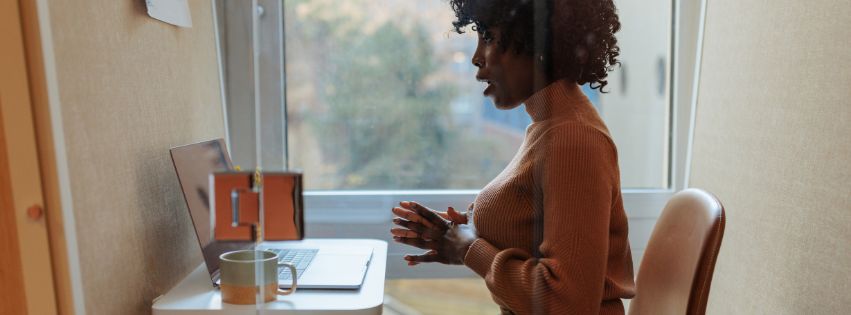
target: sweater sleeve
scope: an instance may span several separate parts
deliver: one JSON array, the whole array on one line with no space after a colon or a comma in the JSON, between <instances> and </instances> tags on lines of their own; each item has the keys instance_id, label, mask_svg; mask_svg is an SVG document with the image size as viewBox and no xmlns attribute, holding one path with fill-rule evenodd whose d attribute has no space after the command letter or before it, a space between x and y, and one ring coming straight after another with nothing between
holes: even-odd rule
<instances>
[{"instance_id":1,"label":"sweater sleeve","mask_svg":"<svg viewBox=\"0 0 851 315\"><path fill-rule=\"evenodd\" d=\"M617 186L617 160L614 146L608 136L591 127L578 125L557 126L545 135L537 145L535 179L536 184L534 200L542 216L543 230L540 234L539 258L519 248L498 249L485 239L478 239L471 246L465 257L465 264L484 278L495 299L519 314L599 314L602 297L608 252L609 230L613 193Z\"/></svg>"}]
</instances>

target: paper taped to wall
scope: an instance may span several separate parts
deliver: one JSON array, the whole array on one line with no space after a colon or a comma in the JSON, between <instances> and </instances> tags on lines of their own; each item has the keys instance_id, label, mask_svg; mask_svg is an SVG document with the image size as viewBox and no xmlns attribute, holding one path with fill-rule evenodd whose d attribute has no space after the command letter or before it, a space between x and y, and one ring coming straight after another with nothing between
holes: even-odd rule
<instances>
[{"instance_id":1,"label":"paper taped to wall","mask_svg":"<svg viewBox=\"0 0 851 315\"><path fill-rule=\"evenodd\" d=\"M192 27L192 22L188 4L188 0L146 0L147 9L149 16L164 22L178 26L185 27Z\"/></svg>"}]
</instances>

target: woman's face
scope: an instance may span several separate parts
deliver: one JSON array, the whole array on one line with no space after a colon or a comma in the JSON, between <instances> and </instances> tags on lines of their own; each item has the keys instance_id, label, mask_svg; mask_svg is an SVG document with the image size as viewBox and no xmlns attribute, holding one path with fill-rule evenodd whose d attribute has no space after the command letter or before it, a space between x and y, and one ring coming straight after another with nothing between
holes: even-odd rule
<instances>
[{"instance_id":1,"label":"woman's face","mask_svg":"<svg viewBox=\"0 0 851 315\"><path fill-rule=\"evenodd\" d=\"M487 32L479 33L477 49L472 59L472 63L479 68L475 78L480 81L488 84L483 93L486 96L491 98L498 109L511 109L516 107L533 94L534 90L534 61L532 57L516 53L512 48L504 50L500 46L501 33L499 29L491 28Z\"/></svg>"}]
</instances>

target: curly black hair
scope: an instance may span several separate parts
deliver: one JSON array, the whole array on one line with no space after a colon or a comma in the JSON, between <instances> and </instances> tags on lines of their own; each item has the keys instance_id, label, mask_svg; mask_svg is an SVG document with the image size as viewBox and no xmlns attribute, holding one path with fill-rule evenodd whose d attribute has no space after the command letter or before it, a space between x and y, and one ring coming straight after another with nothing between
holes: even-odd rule
<instances>
[{"instance_id":1,"label":"curly black hair","mask_svg":"<svg viewBox=\"0 0 851 315\"><path fill-rule=\"evenodd\" d=\"M620 53L615 33L619 31L621 26L613 0L449 0L457 20L452 23L456 32L463 33L465 28L471 24L474 31L485 34L492 28L500 29L501 37L497 40L504 50L513 49L518 53L542 58L549 80L569 79L581 84L590 83L591 88L602 90L608 83L606 79L609 71L613 70L615 65L619 65L618 57Z\"/></svg>"}]
</instances>

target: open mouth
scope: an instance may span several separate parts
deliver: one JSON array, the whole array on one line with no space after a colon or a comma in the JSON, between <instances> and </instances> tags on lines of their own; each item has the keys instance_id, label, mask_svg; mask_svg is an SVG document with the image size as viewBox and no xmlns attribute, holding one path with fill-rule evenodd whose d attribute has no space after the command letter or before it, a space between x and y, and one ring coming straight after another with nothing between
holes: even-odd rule
<instances>
[{"instance_id":1,"label":"open mouth","mask_svg":"<svg viewBox=\"0 0 851 315\"><path fill-rule=\"evenodd\" d=\"M485 95L488 95L492 93L494 88L492 82L487 82L488 85L487 86L483 91L484 96Z\"/></svg>"},{"instance_id":2,"label":"open mouth","mask_svg":"<svg viewBox=\"0 0 851 315\"><path fill-rule=\"evenodd\" d=\"M487 85L485 89L483 90L483 94L486 95L490 94L494 88L494 82L488 79L483 79L479 78L481 79L476 79L480 82L486 83Z\"/></svg>"}]
</instances>

